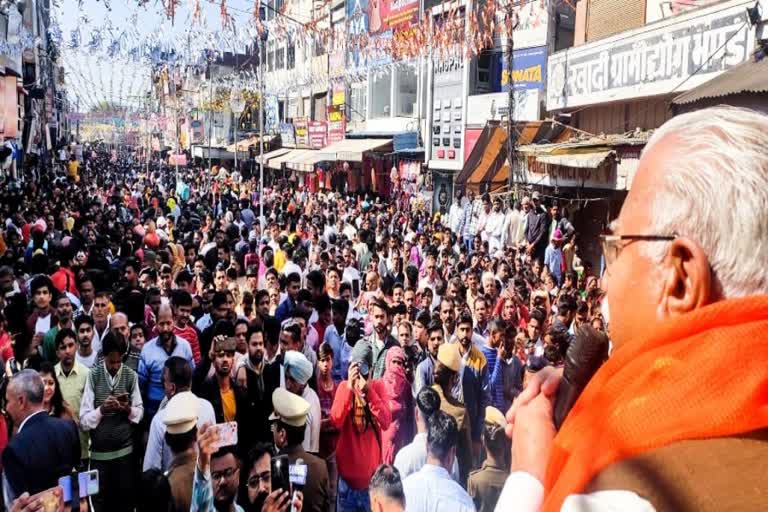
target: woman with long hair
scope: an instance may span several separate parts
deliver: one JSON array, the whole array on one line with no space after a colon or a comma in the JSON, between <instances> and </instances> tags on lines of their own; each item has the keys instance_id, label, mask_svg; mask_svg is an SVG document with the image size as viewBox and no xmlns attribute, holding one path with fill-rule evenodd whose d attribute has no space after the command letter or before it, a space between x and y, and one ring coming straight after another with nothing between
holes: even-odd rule
<instances>
[{"instance_id":1,"label":"woman with long hair","mask_svg":"<svg viewBox=\"0 0 768 512\"><path fill-rule=\"evenodd\" d=\"M70 406L63 398L61 390L56 375L54 366L48 362L42 362L39 372L44 384L43 406L50 416L65 419L74 420L74 415Z\"/></svg>"}]
</instances>

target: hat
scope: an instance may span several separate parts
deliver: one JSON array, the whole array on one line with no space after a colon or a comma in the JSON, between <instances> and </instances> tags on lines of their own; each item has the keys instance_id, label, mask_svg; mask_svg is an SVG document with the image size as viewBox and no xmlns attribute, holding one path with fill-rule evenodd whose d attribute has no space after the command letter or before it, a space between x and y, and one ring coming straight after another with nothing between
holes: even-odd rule
<instances>
[{"instance_id":1,"label":"hat","mask_svg":"<svg viewBox=\"0 0 768 512\"><path fill-rule=\"evenodd\" d=\"M219 335L213 338L214 352L236 352L236 341L234 337L228 337L223 335Z\"/></svg>"},{"instance_id":2,"label":"hat","mask_svg":"<svg viewBox=\"0 0 768 512\"><path fill-rule=\"evenodd\" d=\"M437 360L445 366L456 372L460 371L461 357L457 343L444 343L439 347L438 352Z\"/></svg>"},{"instance_id":3,"label":"hat","mask_svg":"<svg viewBox=\"0 0 768 512\"><path fill-rule=\"evenodd\" d=\"M279 420L290 426L299 427L305 426L310 405L305 399L283 388L276 388L272 394L273 412L269 417L270 421Z\"/></svg>"},{"instance_id":4,"label":"hat","mask_svg":"<svg viewBox=\"0 0 768 512\"><path fill-rule=\"evenodd\" d=\"M307 383L313 374L313 366L312 364L303 353L291 350L286 352L284 355L283 365L285 370L285 374L300 384L303 385Z\"/></svg>"},{"instance_id":5,"label":"hat","mask_svg":"<svg viewBox=\"0 0 768 512\"><path fill-rule=\"evenodd\" d=\"M534 191L532 194L532 199L537 201L540 200L540 194L538 191Z\"/></svg>"},{"instance_id":6,"label":"hat","mask_svg":"<svg viewBox=\"0 0 768 512\"><path fill-rule=\"evenodd\" d=\"M555 229L553 235L553 240L557 241L561 241L563 240L563 236L560 230L559 229Z\"/></svg>"},{"instance_id":7,"label":"hat","mask_svg":"<svg viewBox=\"0 0 768 512\"><path fill-rule=\"evenodd\" d=\"M168 402L165 409L165 416L162 420L166 426L166 431L170 434L182 434L188 432L197 425L199 402L196 396L191 392L180 392L172 397Z\"/></svg>"},{"instance_id":8,"label":"hat","mask_svg":"<svg viewBox=\"0 0 768 512\"><path fill-rule=\"evenodd\" d=\"M485 424L495 425L500 427L505 428L507 423L505 418L503 414L496 408L491 406L487 406L485 410Z\"/></svg>"},{"instance_id":9,"label":"hat","mask_svg":"<svg viewBox=\"0 0 768 512\"><path fill-rule=\"evenodd\" d=\"M249 265L246 270L246 276L249 277L257 277L258 275L258 267L255 265Z\"/></svg>"}]
</instances>

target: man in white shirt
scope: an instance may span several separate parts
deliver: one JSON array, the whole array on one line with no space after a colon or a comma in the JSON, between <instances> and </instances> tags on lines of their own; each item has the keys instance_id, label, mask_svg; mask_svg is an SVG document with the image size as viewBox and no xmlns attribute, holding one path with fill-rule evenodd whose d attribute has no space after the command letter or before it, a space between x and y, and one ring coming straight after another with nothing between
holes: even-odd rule
<instances>
[{"instance_id":1,"label":"man in white shirt","mask_svg":"<svg viewBox=\"0 0 768 512\"><path fill-rule=\"evenodd\" d=\"M457 193L453 201L449 210L448 221L448 226L453 233L459 234L461 233L462 223L464 215L464 209L462 205L462 198L461 193Z\"/></svg>"},{"instance_id":2,"label":"man in white shirt","mask_svg":"<svg viewBox=\"0 0 768 512\"><path fill-rule=\"evenodd\" d=\"M515 204L514 200L510 199L510 205L505 215L504 233L503 240L503 245L506 247L516 248L523 242L525 230L524 223L525 217L520 209L520 204Z\"/></svg>"},{"instance_id":3,"label":"man in white shirt","mask_svg":"<svg viewBox=\"0 0 768 512\"><path fill-rule=\"evenodd\" d=\"M403 485L408 512L444 512L449 510L453 512L474 512L475 508L473 500L461 486L451 478L448 469L452 468L455 460L459 434L457 424L455 419L443 411L437 411L430 420L427 435L427 457L426 464L417 472L405 478Z\"/></svg>"},{"instance_id":4,"label":"man in white shirt","mask_svg":"<svg viewBox=\"0 0 768 512\"><path fill-rule=\"evenodd\" d=\"M399 450L394 460L394 464L403 479L421 470L427 461L427 426L429 419L440 409L441 401L437 392L429 386L424 386L416 396L416 419L417 433L412 442ZM451 477L458 482L459 478L458 464L455 459L451 468Z\"/></svg>"},{"instance_id":5,"label":"man in white shirt","mask_svg":"<svg viewBox=\"0 0 768 512\"><path fill-rule=\"evenodd\" d=\"M163 376L166 395L151 423L143 465L143 472L152 469L159 469L163 472L167 471L173 459L173 454L165 439L166 427L165 421L167 410L165 406L172 397L186 393L191 394L192 369L188 361L181 357L173 356L167 359L164 365ZM198 429L205 424L211 425L216 423L215 413L211 404L205 399L195 397L198 403L197 416L197 423Z\"/></svg>"},{"instance_id":6,"label":"man in white shirt","mask_svg":"<svg viewBox=\"0 0 768 512\"><path fill-rule=\"evenodd\" d=\"M284 387L292 393L301 397L309 403L310 407L306 421L305 438L302 444L305 450L314 453L318 453L322 412L318 396L314 390L307 385L308 381L312 377L314 369L312 365L304 354L296 351L290 350L284 354L283 364L284 372Z\"/></svg>"},{"instance_id":7,"label":"man in white shirt","mask_svg":"<svg viewBox=\"0 0 768 512\"><path fill-rule=\"evenodd\" d=\"M502 205L500 196L493 199L493 210L488 214L485 225L485 233L489 246L489 253L493 254L502 248L502 241L504 234L505 220L505 216L501 208Z\"/></svg>"}]
</instances>

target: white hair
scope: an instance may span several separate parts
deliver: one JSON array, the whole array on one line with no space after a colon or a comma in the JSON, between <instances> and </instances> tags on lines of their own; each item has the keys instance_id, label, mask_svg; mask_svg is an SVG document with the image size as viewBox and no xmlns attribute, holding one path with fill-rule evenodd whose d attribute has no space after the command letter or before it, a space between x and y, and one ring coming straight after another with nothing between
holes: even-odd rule
<instances>
[{"instance_id":1,"label":"white hair","mask_svg":"<svg viewBox=\"0 0 768 512\"><path fill-rule=\"evenodd\" d=\"M768 273L764 270L768 257L768 116L747 109L725 106L718 106L676 116L656 131L647 143L644 152L650 151L660 141L672 135L675 139L674 148L666 157L654 191L652 234L676 234L690 238L700 245L709 259L715 281L724 297L729 298L768 293ZM643 244L647 255L659 262L665 257L669 244Z\"/></svg>"}]
</instances>

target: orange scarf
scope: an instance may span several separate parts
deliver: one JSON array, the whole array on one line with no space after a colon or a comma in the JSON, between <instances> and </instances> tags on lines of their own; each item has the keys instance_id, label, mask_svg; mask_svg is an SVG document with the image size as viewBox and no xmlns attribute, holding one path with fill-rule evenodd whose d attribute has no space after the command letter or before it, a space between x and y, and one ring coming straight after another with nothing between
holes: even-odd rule
<instances>
[{"instance_id":1,"label":"orange scarf","mask_svg":"<svg viewBox=\"0 0 768 512\"><path fill-rule=\"evenodd\" d=\"M748 432L768 426L768 296L756 296L717 302L676 319L649 328L614 353L589 383L554 440L545 480L546 498L542 511L559 511L565 498L571 494L578 493L603 469L615 462L683 440L724 437Z\"/></svg>"}]
</instances>

